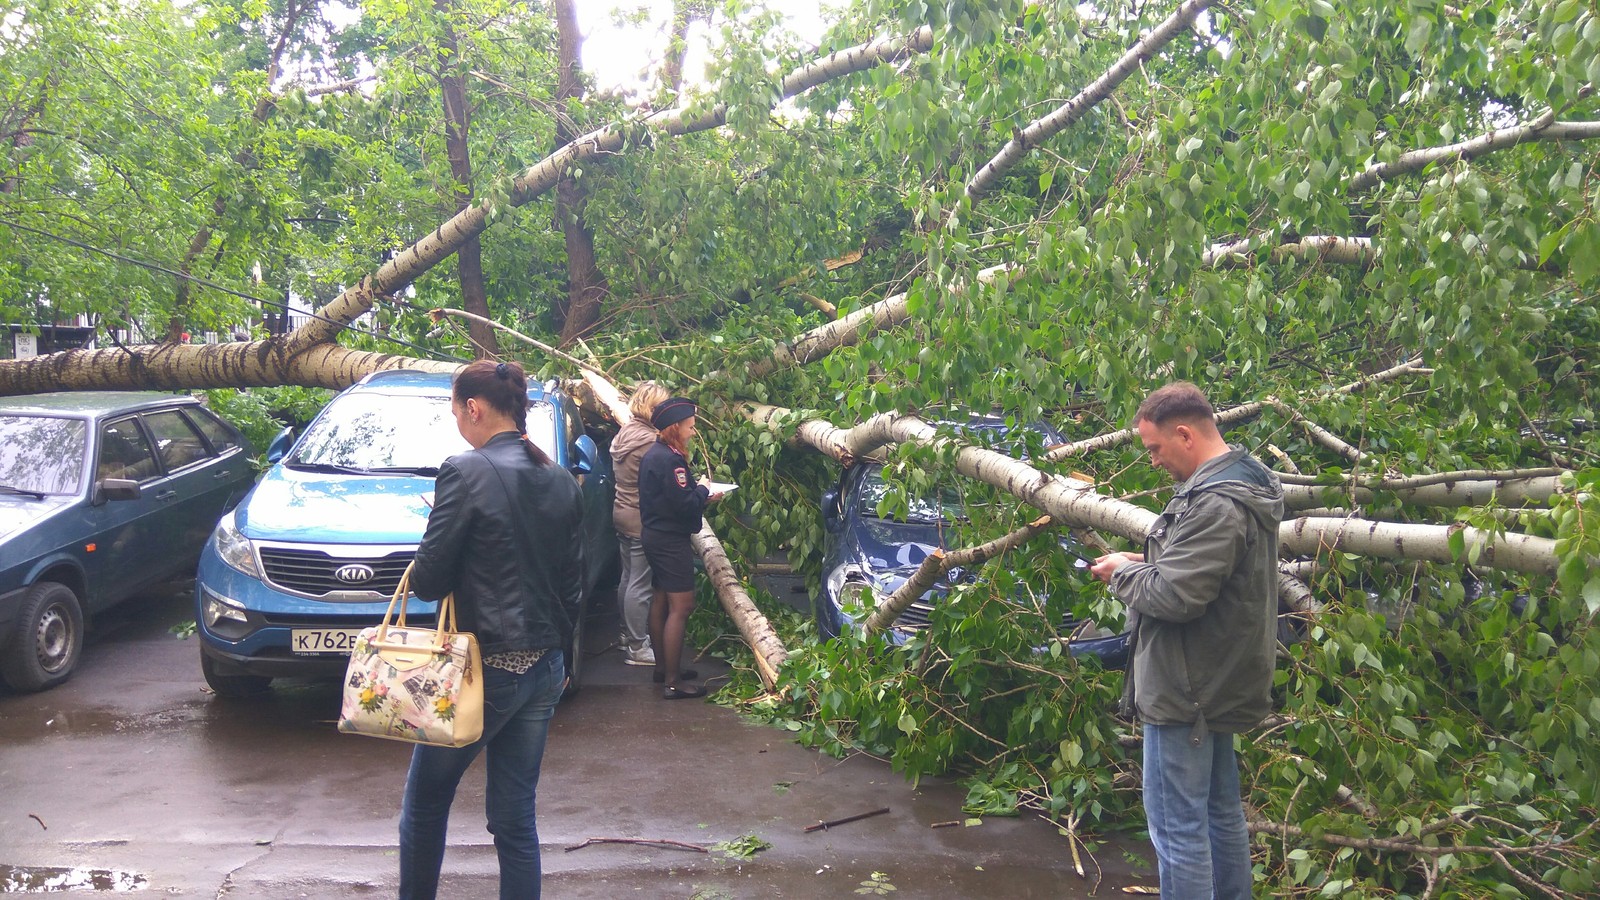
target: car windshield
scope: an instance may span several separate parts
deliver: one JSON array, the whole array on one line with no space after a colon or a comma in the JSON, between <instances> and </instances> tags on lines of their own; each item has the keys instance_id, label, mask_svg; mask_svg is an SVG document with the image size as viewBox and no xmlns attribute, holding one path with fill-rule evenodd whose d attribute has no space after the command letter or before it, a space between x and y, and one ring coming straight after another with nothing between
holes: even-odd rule
<instances>
[{"instance_id":1,"label":"car windshield","mask_svg":"<svg viewBox=\"0 0 1600 900\"><path fill-rule=\"evenodd\" d=\"M432 475L446 458L470 449L456 427L448 397L357 392L336 398L306 433L296 450L284 463L290 466L356 473L410 471ZM535 400L528 412L528 434L545 452L555 459L554 411L549 403Z\"/></svg>"},{"instance_id":2,"label":"car windshield","mask_svg":"<svg viewBox=\"0 0 1600 900\"><path fill-rule=\"evenodd\" d=\"M940 488L938 499L914 496L908 498L905 521L923 523L959 520L965 517L964 507L960 496L951 488ZM881 503L893 488L883 479L880 468L873 467L867 471L863 478L860 497L862 514L880 518L878 511Z\"/></svg>"},{"instance_id":3,"label":"car windshield","mask_svg":"<svg viewBox=\"0 0 1600 900\"><path fill-rule=\"evenodd\" d=\"M86 423L81 420L50 416L0 414L0 485L26 492L73 495L79 492L83 475L87 443Z\"/></svg>"}]
</instances>

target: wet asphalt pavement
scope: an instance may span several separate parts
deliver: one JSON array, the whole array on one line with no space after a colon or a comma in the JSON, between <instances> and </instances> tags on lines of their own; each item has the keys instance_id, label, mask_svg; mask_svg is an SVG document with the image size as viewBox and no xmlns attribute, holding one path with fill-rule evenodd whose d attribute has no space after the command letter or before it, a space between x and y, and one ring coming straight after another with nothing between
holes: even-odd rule
<instances>
[{"instance_id":1,"label":"wet asphalt pavement","mask_svg":"<svg viewBox=\"0 0 1600 900\"><path fill-rule=\"evenodd\" d=\"M337 734L338 684L280 681L269 695L227 702L206 692L194 640L177 640L167 629L192 617L188 583L139 597L103 618L91 636L80 671L64 686L35 696L0 693L0 893L82 896L120 893L237 900L394 896L398 810L409 745ZM899 898L1118 896L1127 885L1153 883L1146 846L1135 840L1109 843L1083 858L1089 878L1076 876L1065 838L1037 818L987 818L979 826L930 827L962 819L963 790L951 783L926 779L914 787L884 763L863 756L840 761L800 747L782 730L745 722L735 712L703 702L663 702L646 668L625 667L610 641L615 621L593 619L584 689L556 711L543 766L538 800L546 898L732 898L872 896L887 883ZM496 859L484 822L482 759L466 775L454 807L440 897L468 900L497 897ZM750 835L773 845L749 858L611 842L565 851L589 838L664 840L708 846ZM892 812L808 835L805 826L883 808ZM702 675L714 675L716 662L700 660Z\"/></svg>"}]
</instances>

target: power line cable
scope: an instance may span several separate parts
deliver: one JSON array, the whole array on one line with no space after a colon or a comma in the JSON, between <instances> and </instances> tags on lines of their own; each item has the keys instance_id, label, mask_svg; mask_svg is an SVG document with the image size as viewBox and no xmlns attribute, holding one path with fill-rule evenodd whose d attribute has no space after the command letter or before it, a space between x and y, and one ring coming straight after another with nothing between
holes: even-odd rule
<instances>
[{"instance_id":1,"label":"power line cable","mask_svg":"<svg viewBox=\"0 0 1600 900\"><path fill-rule=\"evenodd\" d=\"M67 237L0 218L0 225L35 234L136 266L186 280L237 297L280 309L287 313L297 312L284 303L253 296L192 275L180 272L100 248ZM417 350L443 361L467 363L472 361L458 357L399 338L360 328L311 312L306 317L331 324L341 329L369 336ZM418 309L415 305L402 300L408 308Z\"/></svg>"}]
</instances>

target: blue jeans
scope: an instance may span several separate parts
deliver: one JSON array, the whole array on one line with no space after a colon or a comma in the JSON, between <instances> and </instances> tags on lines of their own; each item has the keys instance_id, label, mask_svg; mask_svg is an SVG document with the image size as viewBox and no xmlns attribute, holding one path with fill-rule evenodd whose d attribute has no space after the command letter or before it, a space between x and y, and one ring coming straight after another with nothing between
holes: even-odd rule
<instances>
[{"instance_id":1,"label":"blue jeans","mask_svg":"<svg viewBox=\"0 0 1600 900\"><path fill-rule=\"evenodd\" d=\"M1244 816L1233 734L1209 732L1197 743L1191 742L1192 725L1143 725L1144 740L1143 796L1149 833L1158 857L1161 897L1165 900L1239 900L1251 897L1252 877L1248 833Z\"/></svg>"},{"instance_id":2,"label":"blue jeans","mask_svg":"<svg viewBox=\"0 0 1600 900\"><path fill-rule=\"evenodd\" d=\"M536 788L551 716L563 690L565 672L562 652L550 650L523 675L485 666L484 734L476 743L458 749L416 745L409 770L400 820L400 900L431 900L436 896L445 848L449 812L460 779L476 756L487 748L486 813L499 859L501 900L536 900L540 892L540 850L535 819Z\"/></svg>"}]
</instances>

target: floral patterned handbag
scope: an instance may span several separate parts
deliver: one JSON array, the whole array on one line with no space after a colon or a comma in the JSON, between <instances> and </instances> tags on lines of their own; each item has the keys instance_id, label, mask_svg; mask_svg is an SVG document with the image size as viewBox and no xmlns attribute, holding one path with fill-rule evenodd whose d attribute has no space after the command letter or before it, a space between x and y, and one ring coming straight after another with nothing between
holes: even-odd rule
<instances>
[{"instance_id":1,"label":"floral patterned handbag","mask_svg":"<svg viewBox=\"0 0 1600 900\"><path fill-rule=\"evenodd\" d=\"M483 672L478 644L474 634L456 631L454 599L450 595L439 603L436 628L406 627L405 603L411 570L409 566L401 578L382 623L365 628L356 640L346 675L338 730L344 732L444 747L462 747L479 739L483 730Z\"/></svg>"}]
</instances>

